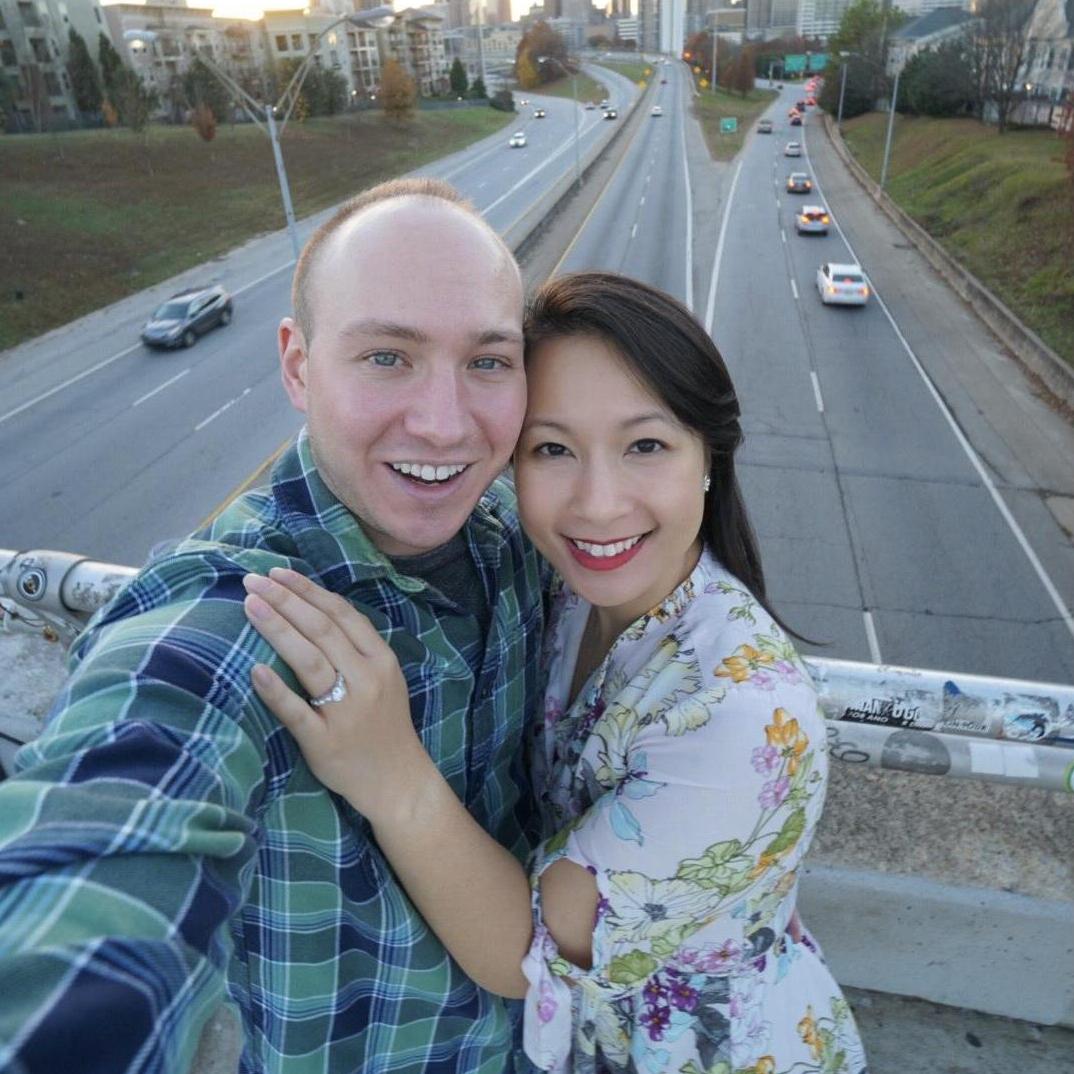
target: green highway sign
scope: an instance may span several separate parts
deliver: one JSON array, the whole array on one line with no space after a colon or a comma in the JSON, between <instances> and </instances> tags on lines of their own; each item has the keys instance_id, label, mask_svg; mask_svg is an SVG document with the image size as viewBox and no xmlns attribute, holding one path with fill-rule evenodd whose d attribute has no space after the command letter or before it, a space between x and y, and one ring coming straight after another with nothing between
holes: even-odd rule
<instances>
[{"instance_id":1,"label":"green highway sign","mask_svg":"<svg viewBox=\"0 0 1074 1074\"><path fill-rule=\"evenodd\" d=\"M721 118L720 125L720 132L724 134L737 132L738 118L730 117L728 118Z\"/></svg>"}]
</instances>

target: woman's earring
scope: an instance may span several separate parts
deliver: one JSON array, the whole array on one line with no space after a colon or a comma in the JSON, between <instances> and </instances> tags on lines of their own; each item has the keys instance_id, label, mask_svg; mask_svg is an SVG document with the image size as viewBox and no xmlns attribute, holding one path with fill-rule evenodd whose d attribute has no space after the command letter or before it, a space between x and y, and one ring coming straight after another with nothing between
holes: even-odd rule
<instances>
[{"instance_id":1,"label":"woman's earring","mask_svg":"<svg viewBox=\"0 0 1074 1074\"><path fill-rule=\"evenodd\" d=\"M706 494L710 491L711 485L711 477L707 474L704 479L703 486L703 490Z\"/></svg>"}]
</instances>

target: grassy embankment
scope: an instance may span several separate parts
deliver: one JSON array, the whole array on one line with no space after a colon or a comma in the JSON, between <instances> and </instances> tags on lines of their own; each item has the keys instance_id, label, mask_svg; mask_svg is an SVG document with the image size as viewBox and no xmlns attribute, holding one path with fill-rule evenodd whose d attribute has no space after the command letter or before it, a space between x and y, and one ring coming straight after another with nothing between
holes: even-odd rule
<instances>
[{"instance_id":1,"label":"grassy embankment","mask_svg":"<svg viewBox=\"0 0 1074 1074\"><path fill-rule=\"evenodd\" d=\"M516 101L516 107L519 98L529 98L531 94L546 95L569 99L573 97L572 79L564 76L556 80L546 83L531 91L522 90L517 88L513 90ZM607 89L599 82L594 80L580 72L576 77L578 100L582 103L588 100L596 103L607 96Z\"/></svg>"},{"instance_id":2,"label":"grassy embankment","mask_svg":"<svg viewBox=\"0 0 1074 1074\"><path fill-rule=\"evenodd\" d=\"M0 347L6 348L223 253L255 235L285 226L269 138L251 125L221 126L214 142L202 142L191 128L151 127L144 138L121 129L0 137ZM378 112L289 124L282 143L295 210L300 217L323 209L376 182L399 175L463 147L515 121L515 116L488 108L418 112L411 123L386 124Z\"/></svg>"},{"instance_id":3,"label":"grassy embankment","mask_svg":"<svg viewBox=\"0 0 1074 1074\"><path fill-rule=\"evenodd\" d=\"M745 96L718 88L713 92L711 88L699 89L699 94L694 100L694 109L702 127L711 156L718 161L730 161L740 150L747 134L759 115L769 106L777 94L774 90L754 89ZM721 119L736 117L739 125L734 133L724 134L720 132Z\"/></svg>"},{"instance_id":4,"label":"grassy embankment","mask_svg":"<svg viewBox=\"0 0 1074 1074\"><path fill-rule=\"evenodd\" d=\"M637 60L602 60L596 61L597 65L607 68L625 76L634 82L649 81L655 72L653 65Z\"/></svg>"},{"instance_id":5,"label":"grassy embankment","mask_svg":"<svg viewBox=\"0 0 1074 1074\"><path fill-rule=\"evenodd\" d=\"M1066 360L1074 365L1074 201L1063 159L1063 143L1049 130L1012 130L1002 136L992 127L967 119L937 119L896 116L887 188L894 200ZM887 115L869 114L844 123L844 135L849 148L874 178L879 179Z\"/></svg>"}]
</instances>

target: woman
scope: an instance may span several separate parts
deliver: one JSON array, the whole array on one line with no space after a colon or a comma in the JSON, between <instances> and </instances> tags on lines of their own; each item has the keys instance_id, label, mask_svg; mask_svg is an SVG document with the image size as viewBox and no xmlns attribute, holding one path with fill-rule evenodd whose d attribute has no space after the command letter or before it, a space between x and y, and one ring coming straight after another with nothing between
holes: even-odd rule
<instances>
[{"instance_id":1,"label":"woman","mask_svg":"<svg viewBox=\"0 0 1074 1074\"><path fill-rule=\"evenodd\" d=\"M391 651L357 612L290 571L248 580L250 618L314 695L338 669L351 687L345 700L313 709L266 667L254 669L256 691L293 732L316 775L366 816L386 857L429 924L472 978L499 994L526 996L525 1048L543 1070L859 1074L866 1062L849 1010L811 940L792 926L799 864L819 818L827 779L824 726L808 674L767 603L759 557L735 477L733 455L741 439L738 404L724 362L707 334L675 300L640 283L608 274L583 273L545 284L527 316L528 411L514 460L520 513L529 536L556 571L547 641L544 720L533 732L533 771L545 832L528 874L475 824L432 764L410 722L405 686Z\"/></svg>"}]
</instances>

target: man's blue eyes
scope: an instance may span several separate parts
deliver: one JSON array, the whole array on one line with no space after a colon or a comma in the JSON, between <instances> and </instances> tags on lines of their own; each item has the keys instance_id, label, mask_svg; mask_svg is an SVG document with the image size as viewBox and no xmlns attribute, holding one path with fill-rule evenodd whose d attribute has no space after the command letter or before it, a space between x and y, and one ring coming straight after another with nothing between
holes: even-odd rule
<instances>
[{"instance_id":1,"label":"man's blue eyes","mask_svg":"<svg viewBox=\"0 0 1074 1074\"><path fill-rule=\"evenodd\" d=\"M373 364L382 368L393 368L400 364L401 356L392 352L376 352L369 356L368 360ZM483 371L490 371L506 367L507 363L503 359L495 357L483 357L475 360L471 363L473 368Z\"/></svg>"}]
</instances>

